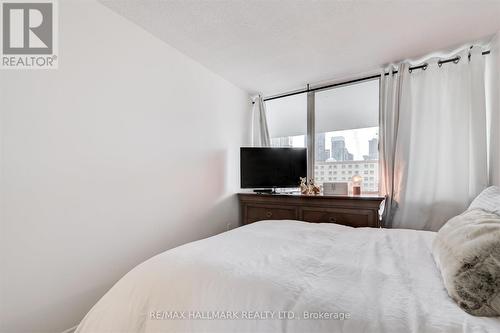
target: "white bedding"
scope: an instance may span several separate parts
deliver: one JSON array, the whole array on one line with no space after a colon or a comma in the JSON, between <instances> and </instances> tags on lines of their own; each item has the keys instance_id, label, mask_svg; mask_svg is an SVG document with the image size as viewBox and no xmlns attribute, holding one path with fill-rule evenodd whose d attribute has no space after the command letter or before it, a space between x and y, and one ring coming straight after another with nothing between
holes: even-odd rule
<instances>
[{"instance_id":1,"label":"white bedding","mask_svg":"<svg viewBox=\"0 0 500 333\"><path fill-rule=\"evenodd\" d=\"M500 332L500 319L475 317L464 312L448 296L431 254L431 245L435 232L389 229L353 228L332 224L316 224L293 221L262 221L203 240L187 244L156 256L136 267L122 278L91 310L78 327L76 333L133 332L302 332L354 332ZM308 314L314 316L331 316L331 319L303 319ZM294 315L295 319L280 318Z\"/></svg>"}]
</instances>

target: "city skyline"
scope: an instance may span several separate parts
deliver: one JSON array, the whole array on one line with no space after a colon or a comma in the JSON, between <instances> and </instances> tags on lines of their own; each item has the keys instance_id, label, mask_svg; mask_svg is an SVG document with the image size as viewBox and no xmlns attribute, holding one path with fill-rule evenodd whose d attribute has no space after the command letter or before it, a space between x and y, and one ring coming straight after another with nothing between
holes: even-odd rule
<instances>
[{"instance_id":1,"label":"city skyline","mask_svg":"<svg viewBox=\"0 0 500 333\"><path fill-rule=\"evenodd\" d=\"M343 131L338 131L323 133L316 134L315 149L316 161L344 161L377 160L379 155L378 150L378 127L372 128Z\"/></svg>"},{"instance_id":2,"label":"city skyline","mask_svg":"<svg viewBox=\"0 0 500 333\"><path fill-rule=\"evenodd\" d=\"M323 133L318 133L315 138L315 155L314 178L317 184L321 185L325 182L350 182L354 175L359 175L363 177L362 188L362 193L377 193L379 186L378 163L379 154L378 147L378 127L356 129L341 131L335 131ZM306 135L299 135L297 136L280 137L271 139L271 146L276 147L306 147Z\"/></svg>"},{"instance_id":3,"label":"city skyline","mask_svg":"<svg viewBox=\"0 0 500 333\"><path fill-rule=\"evenodd\" d=\"M332 137L344 137L345 147L348 153L353 155L352 160L357 160L378 159L378 127L370 127L368 128L354 129L339 131L335 131L317 134L315 140L315 148L316 160L321 161L326 160L333 156L333 150L331 144ZM271 146L276 147L285 147L306 148L306 135L298 135L296 136L292 136L271 138Z\"/></svg>"}]
</instances>

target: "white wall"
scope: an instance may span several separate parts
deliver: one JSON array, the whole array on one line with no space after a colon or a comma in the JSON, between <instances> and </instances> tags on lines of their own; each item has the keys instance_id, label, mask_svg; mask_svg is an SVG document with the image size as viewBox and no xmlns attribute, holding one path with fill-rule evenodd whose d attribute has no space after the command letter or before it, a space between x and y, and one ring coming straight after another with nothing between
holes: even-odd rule
<instances>
[{"instance_id":1,"label":"white wall","mask_svg":"<svg viewBox=\"0 0 500 333\"><path fill-rule=\"evenodd\" d=\"M238 218L237 200L233 194L239 187L238 156L239 146L249 143L250 104L247 94L95 1L76 2L60 1L60 61L58 71L2 71L0 79L1 137L1 228L0 232L1 278L0 312L1 332L59 332L76 324L95 302L129 269L153 255L183 243L225 231L230 222L234 228Z\"/></svg>"}]
</instances>

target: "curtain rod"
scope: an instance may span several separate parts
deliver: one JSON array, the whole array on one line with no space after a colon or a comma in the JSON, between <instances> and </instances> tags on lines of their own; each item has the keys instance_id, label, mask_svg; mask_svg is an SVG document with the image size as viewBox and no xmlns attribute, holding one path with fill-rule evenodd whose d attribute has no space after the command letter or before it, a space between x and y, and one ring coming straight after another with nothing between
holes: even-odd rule
<instances>
[{"instance_id":1,"label":"curtain rod","mask_svg":"<svg viewBox=\"0 0 500 333\"><path fill-rule=\"evenodd\" d=\"M372 75L355 79L317 87L310 89L308 84L306 89L296 91L269 97L266 97L262 100L267 101L292 96L304 93L311 92L340 86L347 85L364 81L375 79L380 77L380 74ZM457 62L461 59L457 55L456 57L444 60L437 61L439 66L443 64L451 62ZM416 66L409 67L410 74L414 70L420 69L424 69L424 70L428 67L428 63L424 63L424 64ZM490 54L490 50L482 51L482 55L486 55ZM386 76L391 74L389 71L383 74ZM391 73L396 75L399 71L395 71ZM253 105L256 102L252 102Z\"/></svg>"}]
</instances>

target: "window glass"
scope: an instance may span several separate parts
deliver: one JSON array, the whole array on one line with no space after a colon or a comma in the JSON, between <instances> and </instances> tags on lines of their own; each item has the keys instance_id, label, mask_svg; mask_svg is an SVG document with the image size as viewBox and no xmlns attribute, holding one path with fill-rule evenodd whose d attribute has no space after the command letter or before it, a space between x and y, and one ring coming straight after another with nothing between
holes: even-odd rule
<instances>
[{"instance_id":1,"label":"window glass","mask_svg":"<svg viewBox=\"0 0 500 333\"><path fill-rule=\"evenodd\" d=\"M317 92L315 96L315 165L338 167L349 170L341 180L350 182L354 175L361 175L363 179L361 186L363 193L378 193L379 184L378 173L378 146L379 88L379 80L373 80ZM326 180L318 179L319 175L315 167L315 179L317 183L321 184Z\"/></svg>"},{"instance_id":2,"label":"window glass","mask_svg":"<svg viewBox=\"0 0 500 333\"><path fill-rule=\"evenodd\" d=\"M307 95L305 93L287 97L266 101L266 111L268 126L272 147L306 147L307 125Z\"/></svg>"}]
</instances>

